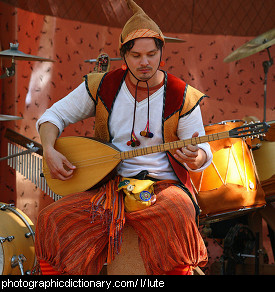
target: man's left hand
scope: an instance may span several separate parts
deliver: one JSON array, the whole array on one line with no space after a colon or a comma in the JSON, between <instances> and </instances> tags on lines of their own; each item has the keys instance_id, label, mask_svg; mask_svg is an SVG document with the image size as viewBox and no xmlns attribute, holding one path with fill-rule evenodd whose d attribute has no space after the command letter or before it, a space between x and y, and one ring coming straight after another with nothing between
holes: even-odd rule
<instances>
[{"instance_id":1,"label":"man's left hand","mask_svg":"<svg viewBox=\"0 0 275 292\"><path fill-rule=\"evenodd\" d=\"M174 156L181 164L185 163L189 166L188 167L195 170L203 166L206 161L207 157L207 156L204 150L200 148L196 145L187 145L187 146L177 150ZM192 138L197 137L198 137L199 133L195 132L192 136Z\"/></svg>"}]
</instances>

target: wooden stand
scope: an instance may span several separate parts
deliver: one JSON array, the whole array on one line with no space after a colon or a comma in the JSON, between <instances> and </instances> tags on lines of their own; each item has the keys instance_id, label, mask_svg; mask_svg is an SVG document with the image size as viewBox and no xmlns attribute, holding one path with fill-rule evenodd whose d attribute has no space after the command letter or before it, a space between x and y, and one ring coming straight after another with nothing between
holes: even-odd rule
<instances>
[{"instance_id":1,"label":"wooden stand","mask_svg":"<svg viewBox=\"0 0 275 292\"><path fill-rule=\"evenodd\" d=\"M124 226L122 238L122 245L120 254L116 256L114 260L107 267L107 274L110 275L146 275L146 271L139 251L138 242L138 237L134 229L129 225L125 224Z\"/></svg>"}]
</instances>

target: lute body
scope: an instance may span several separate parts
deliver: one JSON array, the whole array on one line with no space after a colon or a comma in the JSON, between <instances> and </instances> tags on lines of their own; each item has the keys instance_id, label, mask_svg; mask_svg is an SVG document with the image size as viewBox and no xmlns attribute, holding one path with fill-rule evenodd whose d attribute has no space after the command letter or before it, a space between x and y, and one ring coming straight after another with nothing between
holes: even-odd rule
<instances>
[{"instance_id":1,"label":"lute body","mask_svg":"<svg viewBox=\"0 0 275 292\"><path fill-rule=\"evenodd\" d=\"M115 169L117 165L121 162L120 153L113 145L108 145L107 143L103 143L91 138L69 136L71 137L63 137L56 140L55 147L56 150L64 155L76 167L72 178L66 181L51 178L45 158L43 156L43 174L46 179L47 183L51 190L57 194L62 196L87 190L101 181L111 172Z\"/></svg>"}]
</instances>

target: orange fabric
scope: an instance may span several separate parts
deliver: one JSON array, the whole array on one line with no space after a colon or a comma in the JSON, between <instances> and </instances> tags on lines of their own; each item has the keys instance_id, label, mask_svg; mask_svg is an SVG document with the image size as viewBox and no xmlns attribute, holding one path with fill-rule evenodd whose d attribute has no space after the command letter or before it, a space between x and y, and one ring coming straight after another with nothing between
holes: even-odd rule
<instances>
[{"instance_id":1,"label":"orange fabric","mask_svg":"<svg viewBox=\"0 0 275 292\"><path fill-rule=\"evenodd\" d=\"M114 237L118 245L113 245L114 242L110 242L109 232L111 227L112 217L100 212L96 213L94 217L90 216L91 206L90 200L97 194L99 190L91 190L85 192L66 196L60 200L46 207L40 214L37 222L35 247L37 259L47 261L53 268L63 274L72 274L85 275L98 274L107 258L108 252L108 247L112 246L116 252L121 239L121 233L117 234L118 238ZM146 209L135 212L125 213L125 217L129 225L133 226L139 237L139 249L144 262L147 274L164 274L179 265L202 266L207 263L207 251L199 232L195 220L195 209L188 195L181 189L170 183L161 182L156 184L155 191L157 199L155 204ZM117 211L117 218L121 218L116 207L112 211ZM103 206L98 206L99 210ZM106 202L103 195L103 201Z\"/></svg>"},{"instance_id":2,"label":"orange fabric","mask_svg":"<svg viewBox=\"0 0 275 292\"><path fill-rule=\"evenodd\" d=\"M127 35L125 39L121 45L121 46L131 40L139 38L158 38L162 40L162 41L164 40L160 35L160 34L149 29L136 29L136 30Z\"/></svg>"},{"instance_id":3,"label":"orange fabric","mask_svg":"<svg viewBox=\"0 0 275 292\"><path fill-rule=\"evenodd\" d=\"M120 177L116 177L116 179L108 182L107 184L101 187L98 191L91 199L91 205L92 222L96 220L96 216L100 216L105 218L106 224L110 223L109 224L109 241L108 248L107 263L110 263L114 258L116 253L120 252L121 239L121 234L125 221L124 209L123 198L117 190L118 182L119 184Z\"/></svg>"},{"instance_id":4,"label":"orange fabric","mask_svg":"<svg viewBox=\"0 0 275 292\"><path fill-rule=\"evenodd\" d=\"M40 268L42 275L60 275L60 273L52 268L53 267L46 262L47 261L41 260L39 262Z\"/></svg>"},{"instance_id":5,"label":"orange fabric","mask_svg":"<svg viewBox=\"0 0 275 292\"><path fill-rule=\"evenodd\" d=\"M156 183L155 189L155 193L157 197L155 204L146 209L135 212L126 213L126 222L134 228L139 237L139 247L147 274L162 274L172 270L177 266L183 265L196 266L204 266L208 261L207 251L196 224L196 219L195 210L190 198L183 190L173 184L164 182Z\"/></svg>"},{"instance_id":6,"label":"orange fabric","mask_svg":"<svg viewBox=\"0 0 275 292\"><path fill-rule=\"evenodd\" d=\"M127 1L129 7L132 11L134 15L130 18L124 26L119 39L119 48L129 40L141 37L155 37L161 39L164 43L164 37L160 29L156 23L147 15L145 13L134 1L130 0Z\"/></svg>"},{"instance_id":7,"label":"orange fabric","mask_svg":"<svg viewBox=\"0 0 275 292\"><path fill-rule=\"evenodd\" d=\"M40 212L37 222L36 229L35 251L38 260L45 260L56 270L63 274L79 275L88 274L86 275L98 274L106 260L107 255L108 233L106 221L101 217L96 218L93 223L90 215L91 207L90 199L96 192L96 190L66 196L60 200L49 205Z\"/></svg>"},{"instance_id":8,"label":"orange fabric","mask_svg":"<svg viewBox=\"0 0 275 292\"><path fill-rule=\"evenodd\" d=\"M184 265L186 266L178 266L174 269L170 271L167 272L166 275L190 275L194 274L192 272L192 268L190 266Z\"/></svg>"}]
</instances>

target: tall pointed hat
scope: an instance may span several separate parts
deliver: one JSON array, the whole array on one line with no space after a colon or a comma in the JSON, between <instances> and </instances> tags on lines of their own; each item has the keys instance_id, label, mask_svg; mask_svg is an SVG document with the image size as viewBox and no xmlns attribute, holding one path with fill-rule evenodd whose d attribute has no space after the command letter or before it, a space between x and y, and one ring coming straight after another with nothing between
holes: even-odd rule
<instances>
[{"instance_id":1,"label":"tall pointed hat","mask_svg":"<svg viewBox=\"0 0 275 292\"><path fill-rule=\"evenodd\" d=\"M133 11L133 15L127 22L124 27L120 36L119 43L119 49L124 44L129 41L137 38L154 37L159 39L165 42L163 34L158 26L133 0L126 0L129 8Z\"/></svg>"}]
</instances>

